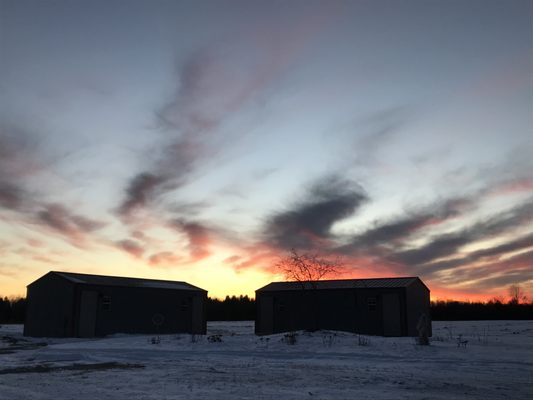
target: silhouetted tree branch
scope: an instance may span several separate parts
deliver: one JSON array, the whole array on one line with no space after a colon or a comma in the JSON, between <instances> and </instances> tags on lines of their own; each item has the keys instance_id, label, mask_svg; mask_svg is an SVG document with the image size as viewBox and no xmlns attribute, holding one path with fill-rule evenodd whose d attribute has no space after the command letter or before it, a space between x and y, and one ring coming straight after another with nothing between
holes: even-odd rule
<instances>
[{"instance_id":1,"label":"silhouetted tree branch","mask_svg":"<svg viewBox=\"0 0 533 400\"><path fill-rule=\"evenodd\" d=\"M309 307L312 311L314 316L313 321L313 325L307 329L314 331L318 329L318 299L317 282L323 278L341 273L343 267L343 263L341 257L329 258L321 256L316 253L300 253L296 250L292 249L289 254L282 258L276 265L279 270L283 272L285 279L301 283L302 290L311 289L308 293L310 294L310 305Z\"/></svg>"},{"instance_id":2,"label":"silhouetted tree branch","mask_svg":"<svg viewBox=\"0 0 533 400\"><path fill-rule=\"evenodd\" d=\"M527 302L527 297L524 293L520 285L516 284L514 284L509 287L508 291L510 298L509 303L512 304L518 304Z\"/></svg>"},{"instance_id":3,"label":"silhouetted tree branch","mask_svg":"<svg viewBox=\"0 0 533 400\"><path fill-rule=\"evenodd\" d=\"M340 257L329 258L323 257L316 253L300 253L296 250L292 249L289 254L282 258L275 266L284 274L285 279L302 283L309 282L314 286L313 282L319 281L326 277L340 274L343 270L344 266L343 261Z\"/></svg>"}]
</instances>

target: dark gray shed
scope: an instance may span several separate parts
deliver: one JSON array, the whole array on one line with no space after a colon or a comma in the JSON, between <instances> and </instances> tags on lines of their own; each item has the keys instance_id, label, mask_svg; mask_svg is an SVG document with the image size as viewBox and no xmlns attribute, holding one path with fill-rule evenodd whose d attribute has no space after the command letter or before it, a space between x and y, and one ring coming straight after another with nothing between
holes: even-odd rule
<instances>
[{"instance_id":1,"label":"dark gray shed","mask_svg":"<svg viewBox=\"0 0 533 400\"><path fill-rule=\"evenodd\" d=\"M390 278L331 280L308 282L273 282L256 291L256 303L257 309L255 331L256 335L262 335L299 330L310 330L325 329L346 331L364 334L390 336L417 336L418 332L416 327L421 315L425 314L429 320L430 304L430 292L426 285L417 277L401 277L399 278Z\"/></svg>"},{"instance_id":2,"label":"dark gray shed","mask_svg":"<svg viewBox=\"0 0 533 400\"><path fill-rule=\"evenodd\" d=\"M45 337L84 337L103 336L115 333L143 333L147 334L186 333L206 334L206 321L205 312L207 291L184 282L120 277L107 276L51 271L27 286L27 309L24 330L24 336Z\"/></svg>"}]
</instances>

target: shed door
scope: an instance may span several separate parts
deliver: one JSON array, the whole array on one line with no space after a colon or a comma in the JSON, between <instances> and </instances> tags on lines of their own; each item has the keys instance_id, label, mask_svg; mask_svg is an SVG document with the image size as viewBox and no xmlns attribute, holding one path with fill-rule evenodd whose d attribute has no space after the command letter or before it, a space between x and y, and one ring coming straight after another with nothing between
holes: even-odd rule
<instances>
[{"instance_id":1,"label":"shed door","mask_svg":"<svg viewBox=\"0 0 533 400\"><path fill-rule=\"evenodd\" d=\"M391 293L383 294L382 298L383 308L383 322L384 336L402 336L401 321L401 312L399 298L397 294Z\"/></svg>"},{"instance_id":2,"label":"shed door","mask_svg":"<svg viewBox=\"0 0 533 400\"><path fill-rule=\"evenodd\" d=\"M84 290L81 294L80 305L79 329L78 333L80 337L95 337L96 318L98 295L97 291L88 291Z\"/></svg>"},{"instance_id":3,"label":"shed door","mask_svg":"<svg viewBox=\"0 0 533 400\"><path fill-rule=\"evenodd\" d=\"M192 311L191 309L192 315L192 333L205 333L204 326L204 310L203 297L199 296L193 296L192 301Z\"/></svg>"},{"instance_id":4,"label":"shed door","mask_svg":"<svg viewBox=\"0 0 533 400\"><path fill-rule=\"evenodd\" d=\"M260 296L260 310L259 314L260 318L260 333L267 334L273 333L274 328L273 325L273 298L270 296Z\"/></svg>"}]
</instances>

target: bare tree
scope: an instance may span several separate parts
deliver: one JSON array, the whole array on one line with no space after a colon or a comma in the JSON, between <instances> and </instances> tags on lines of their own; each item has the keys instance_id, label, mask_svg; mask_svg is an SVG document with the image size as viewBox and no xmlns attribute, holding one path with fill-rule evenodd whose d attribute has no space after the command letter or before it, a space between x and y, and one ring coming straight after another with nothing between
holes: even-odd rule
<instances>
[{"instance_id":1,"label":"bare tree","mask_svg":"<svg viewBox=\"0 0 533 400\"><path fill-rule=\"evenodd\" d=\"M305 328L315 332L319 327L319 314L318 281L322 280L323 278L336 275L342 272L343 268L343 260L339 257L328 257L322 256L317 253L299 253L297 250L293 249L275 265L282 272L286 280L300 282L302 290L306 291L308 296L304 296L308 302L306 307L312 314L313 318L312 325Z\"/></svg>"},{"instance_id":2,"label":"bare tree","mask_svg":"<svg viewBox=\"0 0 533 400\"><path fill-rule=\"evenodd\" d=\"M321 256L317 253L300 253L296 250L292 249L289 254L282 258L276 265L279 270L283 272L285 279L293 281L301 282L305 289L305 282L309 282L315 289L317 281L322 280L323 278L340 274L343 269L343 260L338 256L331 258Z\"/></svg>"},{"instance_id":3,"label":"bare tree","mask_svg":"<svg viewBox=\"0 0 533 400\"><path fill-rule=\"evenodd\" d=\"M510 297L509 304L519 304L522 302L527 302L527 296L525 295L521 286L517 284L512 284L514 285L509 286L508 292Z\"/></svg>"}]
</instances>

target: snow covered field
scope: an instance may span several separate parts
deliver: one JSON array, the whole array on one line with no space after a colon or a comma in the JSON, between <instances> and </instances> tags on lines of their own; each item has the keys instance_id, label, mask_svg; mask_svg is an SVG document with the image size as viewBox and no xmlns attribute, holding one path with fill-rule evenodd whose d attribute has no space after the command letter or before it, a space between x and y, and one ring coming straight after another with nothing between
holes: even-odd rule
<instances>
[{"instance_id":1,"label":"snow covered field","mask_svg":"<svg viewBox=\"0 0 533 400\"><path fill-rule=\"evenodd\" d=\"M416 346L413 338L386 338L325 331L312 333L297 332L295 344L288 344L283 334L260 338L253 335L253 322L209 322L207 336L175 335L160 336L160 343L152 343L153 336L117 335L101 339L28 339L21 336L21 325L5 325L0 328L0 400L61 399L140 399L414 399L533 399L533 321L468 321L464 322L434 322L431 346ZM458 336L469 342L458 347Z\"/></svg>"}]
</instances>

